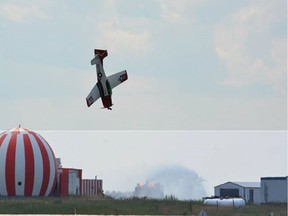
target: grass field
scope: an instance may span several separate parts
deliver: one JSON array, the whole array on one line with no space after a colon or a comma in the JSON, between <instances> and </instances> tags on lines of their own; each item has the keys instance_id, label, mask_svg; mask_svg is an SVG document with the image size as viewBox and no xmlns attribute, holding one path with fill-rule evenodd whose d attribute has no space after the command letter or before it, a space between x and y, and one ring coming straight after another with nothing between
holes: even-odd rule
<instances>
[{"instance_id":1,"label":"grass field","mask_svg":"<svg viewBox=\"0 0 288 216\"><path fill-rule=\"evenodd\" d=\"M198 215L203 208L209 216L224 216L229 215L246 216L250 215L257 216L263 216L268 215L273 212L275 216L287 216L287 205L283 204L263 205L247 205L246 207L237 209L226 207L218 208L214 206L204 206L202 202L192 201L181 201L173 199L155 200L136 199L116 200L108 198L84 197L77 197L69 196L71 197L54 198L56 197L38 198L28 198L18 197L8 198L0 197L0 214L83 214L106 215L184 215Z\"/></svg>"}]
</instances>

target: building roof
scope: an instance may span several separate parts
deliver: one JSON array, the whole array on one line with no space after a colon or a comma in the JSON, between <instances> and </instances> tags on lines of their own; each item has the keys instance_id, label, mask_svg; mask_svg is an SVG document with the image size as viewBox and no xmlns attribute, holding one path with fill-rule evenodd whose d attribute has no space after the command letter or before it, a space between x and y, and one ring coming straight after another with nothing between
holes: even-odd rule
<instances>
[{"instance_id":1,"label":"building roof","mask_svg":"<svg viewBox=\"0 0 288 216\"><path fill-rule=\"evenodd\" d=\"M231 182L234 183L246 188L254 188L257 187L255 188L259 187L259 189L261 185L260 182Z\"/></svg>"},{"instance_id":2,"label":"building roof","mask_svg":"<svg viewBox=\"0 0 288 216\"><path fill-rule=\"evenodd\" d=\"M260 188L261 185L260 182L233 182L229 181L227 182L216 186L214 187L218 187L223 185L229 183L235 184L245 188Z\"/></svg>"},{"instance_id":3,"label":"building roof","mask_svg":"<svg viewBox=\"0 0 288 216\"><path fill-rule=\"evenodd\" d=\"M287 180L288 178L288 176L284 177L261 177L261 180Z\"/></svg>"}]
</instances>

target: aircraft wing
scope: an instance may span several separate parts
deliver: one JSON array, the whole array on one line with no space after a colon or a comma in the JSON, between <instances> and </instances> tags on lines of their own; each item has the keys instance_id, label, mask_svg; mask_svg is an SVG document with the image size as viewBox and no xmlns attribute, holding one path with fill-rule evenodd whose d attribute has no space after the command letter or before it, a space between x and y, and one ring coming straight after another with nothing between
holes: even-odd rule
<instances>
[{"instance_id":1,"label":"aircraft wing","mask_svg":"<svg viewBox=\"0 0 288 216\"><path fill-rule=\"evenodd\" d=\"M87 105L89 107L98 99L100 98L100 94L97 84L97 82L89 94L86 99Z\"/></svg>"},{"instance_id":2,"label":"aircraft wing","mask_svg":"<svg viewBox=\"0 0 288 216\"><path fill-rule=\"evenodd\" d=\"M128 79L128 75L126 70L119 72L107 77L108 80L110 84L112 89L119 85L120 84Z\"/></svg>"}]
</instances>

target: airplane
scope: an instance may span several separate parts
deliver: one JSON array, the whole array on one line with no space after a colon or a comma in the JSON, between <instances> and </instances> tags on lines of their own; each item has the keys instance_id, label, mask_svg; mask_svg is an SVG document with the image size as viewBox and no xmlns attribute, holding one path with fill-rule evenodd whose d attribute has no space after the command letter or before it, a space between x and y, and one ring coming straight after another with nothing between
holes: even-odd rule
<instances>
[{"instance_id":1,"label":"airplane","mask_svg":"<svg viewBox=\"0 0 288 216\"><path fill-rule=\"evenodd\" d=\"M126 70L116 73L107 77L104 71L103 64L103 60L108 54L107 50L95 49L94 50L95 57L91 60L91 65L96 65L97 82L89 94L86 99L87 105L89 107L98 99L101 97L103 106L103 108L107 108L108 110L112 110L111 108L112 104L113 106L111 97L112 93L112 89L114 88L128 79L128 75Z\"/></svg>"}]
</instances>

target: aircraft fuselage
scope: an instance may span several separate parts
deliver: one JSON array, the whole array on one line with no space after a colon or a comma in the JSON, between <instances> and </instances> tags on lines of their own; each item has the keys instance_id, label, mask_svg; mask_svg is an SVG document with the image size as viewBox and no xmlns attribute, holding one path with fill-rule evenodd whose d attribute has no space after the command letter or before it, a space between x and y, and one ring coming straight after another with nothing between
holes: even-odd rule
<instances>
[{"instance_id":1,"label":"aircraft fuselage","mask_svg":"<svg viewBox=\"0 0 288 216\"><path fill-rule=\"evenodd\" d=\"M104 70L103 65L102 66L100 62L99 64L96 64L97 78L97 84L100 94L100 95L102 102L104 108L106 108L110 109L113 104L112 103L112 99L111 97L112 93L112 89L110 84L107 78Z\"/></svg>"}]
</instances>

